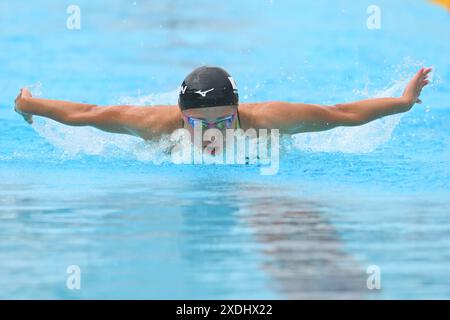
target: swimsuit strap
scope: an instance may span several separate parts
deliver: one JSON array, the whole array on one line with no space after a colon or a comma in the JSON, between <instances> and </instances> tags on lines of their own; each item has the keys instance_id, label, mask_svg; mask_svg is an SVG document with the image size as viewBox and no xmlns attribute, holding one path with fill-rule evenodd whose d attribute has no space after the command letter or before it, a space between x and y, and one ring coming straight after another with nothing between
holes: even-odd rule
<instances>
[{"instance_id":1,"label":"swimsuit strap","mask_svg":"<svg viewBox=\"0 0 450 320\"><path fill-rule=\"evenodd\" d=\"M238 109L237 111L237 116L238 120L237 125L238 123L238 129L241 129L241 123Z\"/></svg>"}]
</instances>

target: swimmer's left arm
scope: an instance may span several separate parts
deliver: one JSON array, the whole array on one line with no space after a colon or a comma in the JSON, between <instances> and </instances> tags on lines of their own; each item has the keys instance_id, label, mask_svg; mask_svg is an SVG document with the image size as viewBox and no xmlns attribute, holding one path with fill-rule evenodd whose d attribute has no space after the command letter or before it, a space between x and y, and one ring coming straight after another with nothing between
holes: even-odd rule
<instances>
[{"instance_id":1,"label":"swimmer's left arm","mask_svg":"<svg viewBox=\"0 0 450 320\"><path fill-rule=\"evenodd\" d=\"M337 104L333 106L327 106L312 104L281 102L271 102L262 104L257 109L256 113L257 123L256 127L279 129L281 133L293 134L304 132L322 131L331 129L340 126L358 126L380 118L386 116L409 111L415 103L421 103L419 97L422 89L429 83L428 75L432 68L421 68L408 84L402 96L398 98L380 98L363 100L349 103Z\"/></svg>"}]
</instances>

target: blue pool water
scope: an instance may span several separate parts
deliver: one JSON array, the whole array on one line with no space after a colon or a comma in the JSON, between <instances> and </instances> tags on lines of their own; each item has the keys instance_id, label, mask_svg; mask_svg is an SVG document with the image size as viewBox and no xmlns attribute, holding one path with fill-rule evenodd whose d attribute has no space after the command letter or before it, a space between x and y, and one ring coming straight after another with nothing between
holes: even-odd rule
<instances>
[{"instance_id":1,"label":"blue pool water","mask_svg":"<svg viewBox=\"0 0 450 320\"><path fill-rule=\"evenodd\" d=\"M369 30L366 26L368 1L198 1L76 1L81 10L81 30L66 29L66 2L3 0L0 9L0 298L149 298L227 299L232 298L360 298L365 299L450 298L450 73L450 13L425 1L376 1L381 10L381 30ZM417 105L408 114L392 116L358 128L340 128L328 132L298 135L283 141L278 175L262 176L256 165L175 165L161 152L165 142L149 144L132 137L108 134L88 128L70 128L38 117L30 127L11 109L19 88L28 85L36 96L102 104L147 104L176 103L179 83L192 68L205 64L221 65L231 72L239 85L241 101L287 100L329 104L375 96L399 95L407 79L422 65L434 66L433 83L423 91L424 105ZM81 268L81 290L68 290L66 268L72 264ZM377 265L381 272L381 290L367 289L367 267Z\"/></svg>"}]
</instances>

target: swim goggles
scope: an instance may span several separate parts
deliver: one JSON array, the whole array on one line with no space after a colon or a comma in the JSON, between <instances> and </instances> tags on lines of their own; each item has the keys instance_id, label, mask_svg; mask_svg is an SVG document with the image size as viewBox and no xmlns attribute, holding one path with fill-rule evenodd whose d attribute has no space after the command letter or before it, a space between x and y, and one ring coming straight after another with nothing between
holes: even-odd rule
<instances>
[{"instance_id":1,"label":"swim goggles","mask_svg":"<svg viewBox=\"0 0 450 320\"><path fill-rule=\"evenodd\" d=\"M228 116L219 118L212 122L209 122L202 119L199 119L187 116L188 115L183 114L183 116L186 122L188 122L191 127L194 128L198 125L201 125L202 129L216 128L220 130L227 129L231 129L232 124L236 117L237 113L236 110L234 113Z\"/></svg>"}]
</instances>

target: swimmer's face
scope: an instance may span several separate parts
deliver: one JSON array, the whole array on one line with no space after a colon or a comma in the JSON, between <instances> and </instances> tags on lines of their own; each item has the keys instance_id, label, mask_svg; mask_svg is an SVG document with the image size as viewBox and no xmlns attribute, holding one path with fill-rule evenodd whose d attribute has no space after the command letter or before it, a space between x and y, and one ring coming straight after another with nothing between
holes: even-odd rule
<instances>
[{"instance_id":1,"label":"swimmer's face","mask_svg":"<svg viewBox=\"0 0 450 320\"><path fill-rule=\"evenodd\" d=\"M190 131L192 139L194 136L194 126L202 126L202 130L204 131L210 128L214 128L220 130L225 137L226 129L235 128L237 119L237 106L233 105L234 106L222 106L203 108L195 108L182 111L186 127ZM204 141L203 146L204 146L210 143L208 141Z\"/></svg>"}]
</instances>

